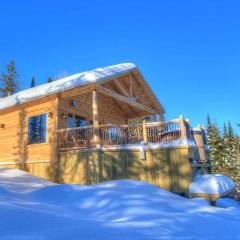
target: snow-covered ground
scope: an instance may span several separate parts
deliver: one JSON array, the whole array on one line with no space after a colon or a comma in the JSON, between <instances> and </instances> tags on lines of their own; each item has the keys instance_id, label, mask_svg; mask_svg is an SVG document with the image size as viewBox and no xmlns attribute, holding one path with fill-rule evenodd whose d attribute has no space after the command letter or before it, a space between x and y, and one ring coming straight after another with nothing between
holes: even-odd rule
<instances>
[{"instance_id":1,"label":"snow-covered ground","mask_svg":"<svg viewBox=\"0 0 240 240\"><path fill-rule=\"evenodd\" d=\"M51 184L45 180L33 177L22 171L16 170L0 169L0 240L6 240L43 240L47 239L68 240L80 239L85 240L91 239L108 240L125 240L174 239L240 239L240 203L232 200L222 199L217 202L220 207L212 207L203 199L186 199L163 190L144 182L129 180L113 181L92 186L64 185Z\"/></svg>"}]
</instances>

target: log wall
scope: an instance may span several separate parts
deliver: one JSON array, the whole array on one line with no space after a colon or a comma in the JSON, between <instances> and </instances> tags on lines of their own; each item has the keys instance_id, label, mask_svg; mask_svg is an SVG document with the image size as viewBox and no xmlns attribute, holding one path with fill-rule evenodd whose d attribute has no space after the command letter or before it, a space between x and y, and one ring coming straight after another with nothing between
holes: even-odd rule
<instances>
[{"instance_id":1,"label":"log wall","mask_svg":"<svg viewBox=\"0 0 240 240\"><path fill-rule=\"evenodd\" d=\"M51 98L45 98L44 100L35 102L30 104L23 105L20 107L3 112L0 115L0 123L5 125L5 127L0 129L0 164L13 164L18 162L25 163L29 161L49 161L53 159L54 155L55 141L54 136L55 138L54 130L55 132L55 98L53 97ZM46 113L47 129L46 139L46 143L38 144L34 144L28 145L28 118L35 115L44 114L42 113Z\"/></svg>"},{"instance_id":2,"label":"log wall","mask_svg":"<svg viewBox=\"0 0 240 240\"><path fill-rule=\"evenodd\" d=\"M66 128L67 126L67 121L61 117L63 113L67 114L68 113L74 114L85 118L89 124L93 119L92 98L92 94L90 93L83 93L85 94L81 94L77 97L65 98L60 99L59 106L59 127L62 128ZM99 122L101 124L123 124L127 123L127 118L123 115L123 111L119 108L117 103L111 98L103 95L99 93L97 97L98 102ZM76 101L77 105L76 107L72 107L71 105L71 101Z\"/></svg>"}]
</instances>

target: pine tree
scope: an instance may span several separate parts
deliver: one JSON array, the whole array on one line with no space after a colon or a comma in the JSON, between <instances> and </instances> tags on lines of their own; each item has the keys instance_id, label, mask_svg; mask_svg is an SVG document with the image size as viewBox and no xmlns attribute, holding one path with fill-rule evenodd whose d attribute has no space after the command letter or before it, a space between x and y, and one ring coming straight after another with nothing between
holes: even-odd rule
<instances>
[{"instance_id":1,"label":"pine tree","mask_svg":"<svg viewBox=\"0 0 240 240\"><path fill-rule=\"evenodd\" d=\"M222 159L224 163L225 166L227 166L228 160L229 149L228 142L228 129L225 123L224 122L223 129L223 134L221 139L223 148L222 149Z\"/></svg>"},{"instance_id":2,"label":"pine tree","mask_svg":"<svg viewBox=\"0 0 240 240\"><path fill-rule=\"evenodd\" d=\"M235 181L237 181L239 173L238 166L239 149L238 145L239 143L237 138L238 137L234 135L232 127L229 121L227 128L223 136L224 142L224 149L225 154L224 159L226 166L226 173L229 177Z\"/></svg>"},{"instance_id":3,"label":"pine tree","mask_svg":"<svg viewBox=\"0 0 240 240\"><path fill-rule=\"evenodd\" d=\"M31 80L31 88L35 87L35 77L33 76Z\"/></svg>"},{"instance_id":4,"label":"pine tree","mask_svg":"<svg viewBox=\"0 0 240 240\"><path fill-rule=\"evenodd\" d=\"M231 124L229 121L227 128L225 123L224 125L224 131L222 140L223 144L223 158L225 163L226 169L229 172L228 175L231 175L233 172L236 166L237 153L236 144L235 146L236 141Z\"/></svg>"},{"instance_id":5,"label":"pine tree","mask_svg":"<svg viewBox=\"0 0 240 240\"><path fill-rule=\"evenodd\" d=\"M240 140L239 136L235 135L232 127L230 122L226 125L225 123L223 127L223 132L221 135L216 124L212 123L209 116L208 117L207 140L210 151L210 156L212 168L212 173L218 173L223 174L229 177L240 187Z\"/></svg>"},{"instance_id":6,"label":"pine tree","mask_svg":"<svg viewBox=\"0 0 240 240\"><path fill-rule=\"evenodd\" d=\"M235 166L236 176L235 180L240 186L240 139L238 135L236 135L235 138L235 144L236 154L237 152L236 157L236 168Z\"/></svg>"},{"instance_id":7,"label":"pine tree","mask_svg":"<svg viewBox=\"0 0 240 240\"><path fill-rule=\"evenodd\" d=\"M221 136L218 128L217 125L212 123L210 117L211 116L208 116L207 123L207 142L210 149L210 155L212 170L213 173L217 173L221 172L225 165L222 158L222 149Z\"/></svg>"},{"instance_id":8,"label":"pine tree","mask_svg":"<svg viewBox=\"0 0 240 240\"><path fill-rule=\"evenodd\" d=\"M51 77L49 77L47 81L47 83L51 83L53 81Z\"/></svg>"},{"instance_id":9,"label":"pine tree","mask_svg":"<svg viewBox=\"0 0 240 240\"><path fill-rule=\"evenodd\" d=\"M5 97L11 95L20 89L20 82L18 81L18 77L19 77L16 70L15 63L14 61L10 61L6 66L6 73L2 73L0 77L0 92L1 96Z\"/></svg>"}]
</instances>

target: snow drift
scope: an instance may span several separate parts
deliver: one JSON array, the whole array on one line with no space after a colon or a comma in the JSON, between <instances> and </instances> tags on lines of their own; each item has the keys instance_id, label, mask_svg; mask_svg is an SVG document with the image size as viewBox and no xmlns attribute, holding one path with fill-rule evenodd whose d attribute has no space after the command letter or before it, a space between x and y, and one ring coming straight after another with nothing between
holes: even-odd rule
<instances>
[{"instance_id":1,"label":"snow drift","mask_svg":"<svg viewBox=\"0 0 240 240\"><path fill-rule=\"evenodd\" d=\"M220 239L225 236L230 239L240 238L239 228L240 216L240 210L236 204L230 208L225 200L223 209L211 207L204 199L186 199L147 183L133 180L120 180L103 183L91 186L68 185L53 184L18 170L0 170L0 189L5 190L0 192L0 211L1 215L0 226L0 240L18 240L22 239L47 240L53 239L64 240L68 239L101 240L137 240L170 239Z\"/></svg>"},{"instance_id":2,"label":"snow drift","mask_svg":"<svg viewBox=\"0 0 240 240\"><path fill-rule=\"evenodd\" d=\"M204 175L198 175L190 185L189 189L189 193L192 194L199 194L216 195L221 196L226 194L232 191L236 188L236 184L229 178L226 176L219 174L214 174L216 175L210 174L206 174Z\"/></svg>"}]
</instances>

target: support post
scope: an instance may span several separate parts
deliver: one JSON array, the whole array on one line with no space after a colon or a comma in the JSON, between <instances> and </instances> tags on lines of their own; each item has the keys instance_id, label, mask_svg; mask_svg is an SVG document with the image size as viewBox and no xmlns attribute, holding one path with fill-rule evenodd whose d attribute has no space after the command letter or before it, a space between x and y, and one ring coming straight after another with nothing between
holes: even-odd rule
<instances>
[{"instance_id":1,"label":"support post","mask_svg":"<svg viewBox=\"0 0 240 240\"><path fill-rule=\"evenodd\" d=\"M96 147L99 147L100 145L99 130L99 126L98 109L98 104L97 91L95 90L93 90L92 95L92 103L93 119L93 140Z\"/></svg>"},{"instance_id":2,"label":"support post","mask_svg":"<svg viewBox=\"0 0 240 240\"><path fill-rule=\"evenodd\" d=\"M196 145L198 152L199 157L198 161L201 162L205 162L206 160L206 153L204 140L203 131L200 125L198 125L197 130L196 132L195 130L193 134Z\"/></svg>"},{"instance_id":3,"label":"support post","mask_svg":"<svg viewBox=\"0 0 240 240\"><path fill-rule=\"evenodd\" d=\"M180 125L181 137L183 139L187 139L187 131L183 116L181 115L180 114L179 121Z\"/></svg>"},{"instance_id":4,"label":"support post","mask_svg":"<svg viewBox=\"0 0 240 240\"><path fill-rule=\"evenodd\" d=\"M143 140L145 146L148 142L147 129L146 120L143 120L143 126L142 124L143 130Z\"/></svg>"},{"instance_id":5,"label":"support post","mask_svg":"<svg viewBox=\"0 0 240 240\"><path fill-rule=\"evenodd\" d=\"M52 118L54 115L54 137L53 142L54 154L53 161L56 162L59 160L59 141L58 143L59 139L58 137L59 123L59 96L56 96L55 103L55 112L53 116L52 114Z\"/></svg>"},{"instance_id":6,"label":"support post","mask_svg":"<svg viewBox=\"0 0 240 240\"><path fill-rule=\"evenodd\" d=\"M59 145L59 139L58 135L59 125L59 96L57 95L55 100L54 113L50 112L48 115L54 123L54 129L53 127L54 132L52 137L51 138L50 142L52 150L52 158L50 164L51 166L49 172L49 177L50 177L52 181L57 182L59 181L59 167L60 162Z\"/></svg>"}]
</instances>

